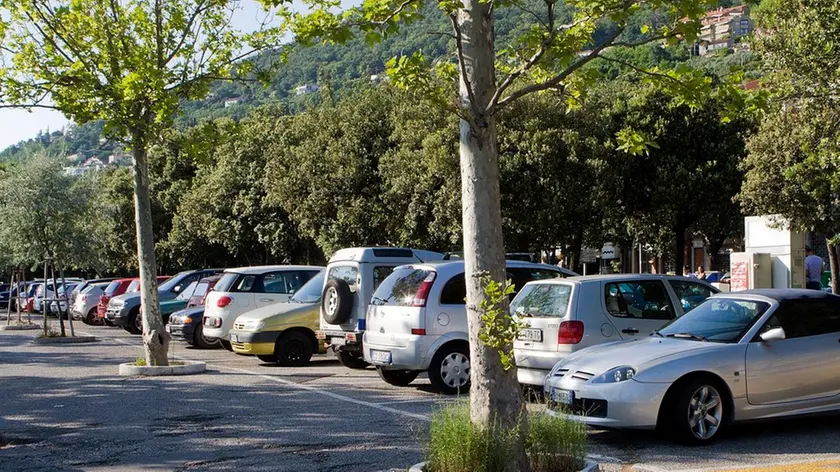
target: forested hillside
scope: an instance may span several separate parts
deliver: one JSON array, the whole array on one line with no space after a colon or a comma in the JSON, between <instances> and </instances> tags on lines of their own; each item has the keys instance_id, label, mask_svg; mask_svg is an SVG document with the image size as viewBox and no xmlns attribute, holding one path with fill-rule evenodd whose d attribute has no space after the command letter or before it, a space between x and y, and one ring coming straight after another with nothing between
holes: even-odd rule
<instances>
[{"instance_id":1,"label":"forested hillside","mask_svg":"<svg viewBox=\"0 0 840 472\"><path fill-rule=\"evenodd\" d=\"M452 42L447 34L451 28L440 10L433 4L425 6L424 17L372 47L365 44L363 39L356 39L345 45L319 45L308 47L290 44L286 62L278 66L269 87L243 80L218 82L206 100L184 103L176 124L184 129L215 118L227 117L238 121L246 116L254 107L267 104L279 105L287 113L296 113L309 108L323 98L321 93L295 96L294 87L306 84L315 84L337 96L353 81L371 81L371 75L382 74L388 59L422 50L425 56L432 58L451 57ZM104 157L113 152L114 146L101 140L102 123L91 123L66 130L42 134L0 152L0 161L13 159L24 151L46 149L50 154L67 155L82 153L87 157L95 156ZM657 43L622 54L623 60L641 67L670 67L676 62L688 61L716 76L727 75L734 66L751 70L747 77L756 77L758 65L751 53L722 54L718 57L692 58L687 47L663 47ZM504 8L496 10L496 41L503 47L517 47L512 42L533 19L533 15L540 15L540 2L524 1L521 8ZM632 28L628 28L626 40L638 39L640 26L664 22L664 17L651 10L635 15ZM605 78L611 79L623 72L618 65L601 61L598 66ZM259 61L269 63L277 59L280 51L263 56ZM612 25L604 24L599 34L609 34ZM225 107L225 101L237 97L238 103ZM559 21L568 20L568 14L561 9Z\"/></svg>"}]
</instances>

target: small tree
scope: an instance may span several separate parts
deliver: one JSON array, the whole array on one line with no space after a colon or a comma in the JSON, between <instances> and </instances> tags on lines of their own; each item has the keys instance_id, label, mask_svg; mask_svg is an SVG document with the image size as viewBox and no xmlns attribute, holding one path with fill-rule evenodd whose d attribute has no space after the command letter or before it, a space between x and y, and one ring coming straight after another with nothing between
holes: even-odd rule
<instances>
[{"instance_id":1,"label":"small tree","mask_svg":"<svg viewBox=\"0 0 840 472\"><path fill-rule=\"evenodd\" d=\"M33 264L51 260L61 267L78 247L78 242L85 238L82 216L86 213L89 195L81 188L75 185L73 179L65 173L59 160L39 155L28 159L21 164L9 168L0 183L0 212L3 216L3 223L0 227L0 238L11 254L11 260L16 264Z\"/></svg>"},{"instance_id":2,"label":"small tree","mask_svg":"<svg viewBox=\"0 0 840 472\"><path fill-rule=\"evenodd\" d=\"M204 97L212 80L227 78L235 63L248 58L276 42L277 29L264 27L255 33L243 34L231 30L230 21L240 2L233 0L185 0L181 1L145 0L110 1L106 0L0 0L0 15L5 23L0 28L0 46L5 64L0 69L0 107L53 107L80 124L97 119L105 120L105 133L129 147L133 156L135 217L141 292L145 356L148 365L167 365L169 337L164 330L156 287L156 263L149 193L149 176L147 153L149 146L171 122L181 101ZM239 74L248 74L248 62L237 66Z\"/></svg>"}]
</instances>

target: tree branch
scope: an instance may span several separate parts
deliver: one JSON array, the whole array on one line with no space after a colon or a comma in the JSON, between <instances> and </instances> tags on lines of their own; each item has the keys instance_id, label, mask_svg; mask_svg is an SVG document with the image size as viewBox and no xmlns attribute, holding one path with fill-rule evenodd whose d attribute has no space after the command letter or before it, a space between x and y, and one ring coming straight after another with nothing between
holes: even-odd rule
<instances>
[{"instance_id":1,"label":"tree branch","mask_svg":"<svg viewBox=\"0 0 840 472\"><path fill-rule=\"evenodd\" d=\"M599 56L599 58L608 62L611 62L619 64L629 68L639 73L653 77L661 78L670 80L679 83L679 80L669 75L640 68L628 62L618 59L605 56Z\"/></svg>"},{"instance_id":2,"label":"tree branch","mask_svg":"<svg viewBox=\"0 0 840 472\"><path fill-rule=\"evenodd\" d=\"M594 49L587 55L580 59L556 76L544 82L527 86L514 92L510 95L504 98L499 100L496 106L488 110L488 113L493 113L502 107L526 95L531 93L554 88L570 75L591 61L599 57L600 52L609 47L616 38L624 31L625 27L622 26L615 31L606 41Z\"/></svg>"},{"instance_id":3,"label":"tree branch","mask_svg":"<svg viewBox=\"0 0 840 472\"><path fill-rule=\"evenodd\" d=\"M467 74L466 64L465 63L463 49L463 37L460 28L457 23L457 19L454 15L450 15L450 19L455 32L457 53L461 74L470 102L471 112L475 112L477 105L472 86Z\"/></svg>"},{"instance_id":4,"label":"tree branch","mask_svg":"<svg viewBox=\"0 0 840 472\"><path fill-rule=\"evenodd\" d=\"M555 19L555 3L548 3L548 23L547 28L549 32L548 36L542 41L539 48L526 63L507 76L507 77L497 89L487 106L487 112L491 112L504 92L519 76L532 67L541 59L547 49L553 41L556 36L556 31L554 27Z\"/></svg>"},{"instance_id":5,"label":"tree branch","mask_svg":"<svg viewBox=\"0 0 840 472\"><path fill-rule=\"evenodd\" d=\"M163 63L168 64L172 59L178 55L186 41L187 37L192 33L192 27L197 17L209 9L210 5L205 6L205 0L202 0L196 4L196 8L191 15L186 24L180 39L178 43L175 47L165 59Z\"/></svg>"}]
</instances>

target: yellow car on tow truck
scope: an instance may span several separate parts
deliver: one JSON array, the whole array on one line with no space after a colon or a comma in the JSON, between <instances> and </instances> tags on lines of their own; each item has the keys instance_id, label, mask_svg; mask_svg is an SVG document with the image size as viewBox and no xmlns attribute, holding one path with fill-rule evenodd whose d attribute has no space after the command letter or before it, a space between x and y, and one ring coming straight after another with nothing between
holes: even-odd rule
<instances>
[{"instance_id":1,"label":"yellow car on tow truck","mask_svg":"<svg viewBox=\"0 0 840 472\"><path fill-rule=\"evenodd\" d=\"M288 302L274 304L244 313L235 320L233 328L229 333L231 346L235 354L254 355L263 362L278 363L283 366L306 366L314 353L326 351L323 345L315 336L315 331L319 329L319 311L322 289L324 282L324 271L311 278Z\"/></svg>"}]
</instances>

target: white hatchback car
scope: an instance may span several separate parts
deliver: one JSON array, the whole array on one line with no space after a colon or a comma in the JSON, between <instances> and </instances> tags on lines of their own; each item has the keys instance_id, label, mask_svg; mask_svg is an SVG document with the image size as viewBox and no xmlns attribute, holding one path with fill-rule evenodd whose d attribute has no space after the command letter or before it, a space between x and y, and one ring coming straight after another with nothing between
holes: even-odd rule
<instances>
[{"instance_id":1,"label":"white hatchback car","mask_svg":"<svg viewBox=\"0 0 840 472\"><path fill-rule=\"evenodd\" d=\"M556 363L572 353L593 345L645 336L698 305L719 290L698 279L674 276L649 274L612 274L569 278L561 280L537 281L525 285L511 304L511 313L527 325L514 345L519 383L543 387L544 380Z\"/></svg>"},{"instance_id":2,"label":"white hatchback car","mask_svg":"<svg viewBox=\"0 0 840 472\"><path fill-rule=\"evenodd\" d=\"M467 317L465 305L466 292L464 261L456 260L428 263L422 263L400 266L384 280L373 295L367 317L367 326L363 344L365 361L377 366L380 377L391 385L409 385L421 372L426 371L433 386L439 391L450 394L469 389L470 370ZM519 261L507 261L508 277L516 289L530 281L578 275L570 271L555 266Z\"/></svg>"},{"instance_id":3,"label":"white hatchback car","mask_svg":"<svg viewBox=\"0 0 840 472\"><path fill-rule=\"evenodd\" d=\"M75 319L81 319L85 324L92 325L99 325L103 324L102 320L97 317L97 308L100 297L105 294L104 290L111 283L107 281L88 284L75 298L70 310Z\"/></svg>"},{"instance_id":4,"label":"white hatchback car","mask_svg":"<svg viewBox=\"0 0 840 472\"><path fill-rule=\"evenodd\" d=\"M205 310L202 322L204 336L221 340L221 344L228 350L232 350L228 337L237 317L246 312L269 305L288 301L294 293L298 290L310 279L323 270L323 267L313 266L278 266L262 266L227 269L211 291L207 293L205 300Z\"/></svg>"}]
</instances>

